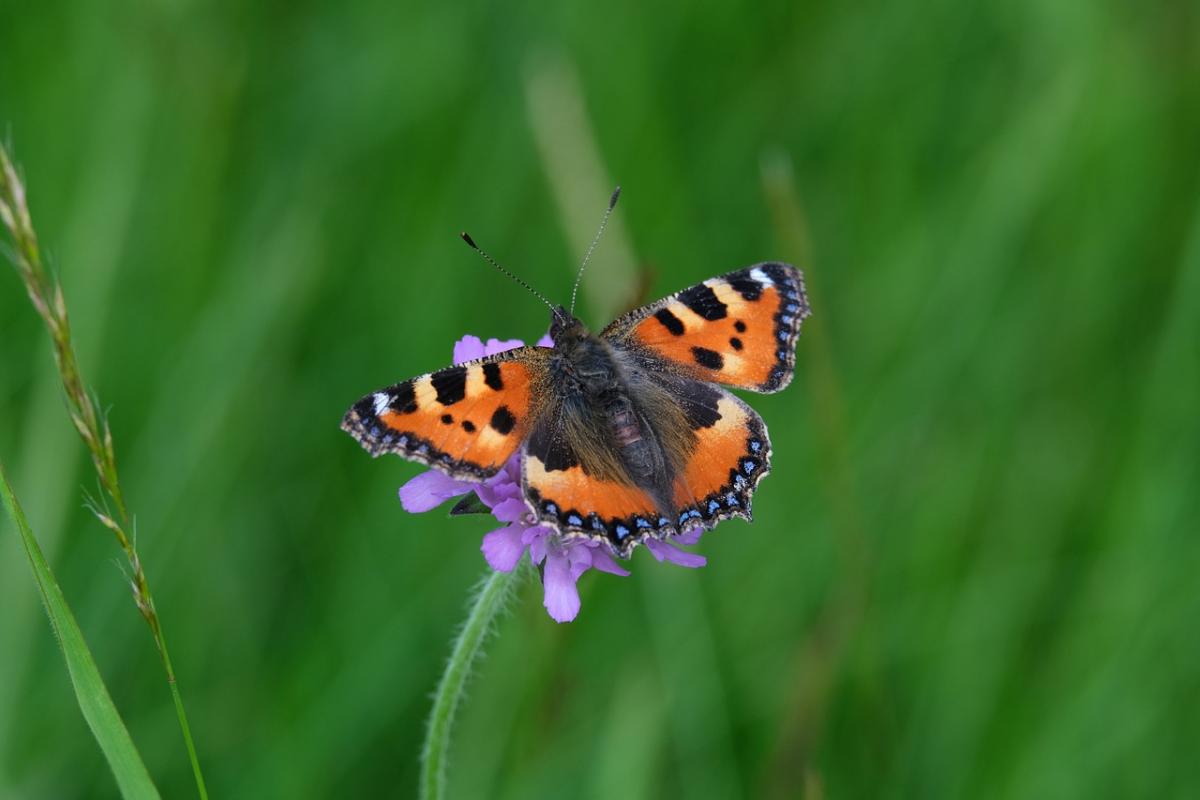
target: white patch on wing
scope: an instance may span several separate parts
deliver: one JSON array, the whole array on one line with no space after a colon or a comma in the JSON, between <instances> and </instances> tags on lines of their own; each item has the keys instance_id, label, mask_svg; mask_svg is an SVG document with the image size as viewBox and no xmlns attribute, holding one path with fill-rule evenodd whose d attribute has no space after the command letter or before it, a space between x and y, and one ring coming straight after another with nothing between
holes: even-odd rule
<instances>
[{"instance_id":1,"label":"white patch on wing","mask_svg":"<svg viewBox=\"0 0 1200 800\"><path fill-rule=\"evenodd\" d=\"M709 322L683 303L678 301L672 301L667 307L683 324L686 332L693 333L704 328Z\"/></svg>"},{"instance_id":2,"label":"white patch on wing","mask_svg":"<svg viewBox=\"0 0 1200 800\"><path fill-rule=\"evenodd\" d=\"M465 399L474 399L484 392L486 387L484 374L482 365L472 365L468 370L465 380Z\"/></svg>"},{"instance_id":3,"label":"white patch on wing","mask_svg":"<svg viewBox=\"0 0 1200 800\"><path fill-rule=\"evenodd\" d=\"M426 409L432 406L436 399L437 393L432 383L432 373L414 380L414 395L418 409Z\"/></svg>"},{"instance_id":4,"label":"white patch on wing","mask_svg":"<svg viewBox=\"0 0 1200 800\"><path fill-rule=\"evenodd\" d=\"M509 445L509 440L507 436L493 429L490 425L486 425L477 433L477 442L475 447L484 451L492 450L501 451Z\"/></svg>"},{"instance_id":5,"label":"white patch on wing","mask_svg":"<svg viewBox=\"0 0 1200 800\"><path fill-rule=\"evenodd\" d=\"M758 267L752 269L750 274L752 278L766 286L773 286L774 282L765 271Z\"/></svg>"},{"instance_id":6,"label":"white patch on wing","mask_svg":"<svg viewBox=\"0 0 1200 800\"><path fill-rule=\"evenodd\" d=\"M382 415L388 408L391 401L391 396L384 392L378 392L373 395L374 408L376 416Z\"/></svg>"},{"instance_id":7,"label":"white patch on wing","mask_svg":"<svg viewBox=\"0 0 1200 800\"><path fill-rule=\"evenodd\" d=\"M726 305L736 309L742 306L747 302L728 282L722 281L705 282L720 301Z\"/></svg>"},{"instance_id":8,"label":"white patch on wing","mask_svg":"<svg viewBox=\"0 0 1200 800\"><path fill-rule=\"evenodd\" d=\"M727 351L721 354L723 359L722 370L727 372L732 375L738 375L744 368L744 359L740 356Z\"/></svg>"},{"instance_id":9,"label":"white patch on wing","mask_svg":"<svg viewBox=\"0 0 1200 800\"><path fill-rule=\"evenodd\" d=\"M723 397L719 400L717 409L719 417L714 426L714 432L724 435L736 428L744 426L747 416L743 410L738 406L736 402L727 397Z\"/></svg>"}]
</instances>

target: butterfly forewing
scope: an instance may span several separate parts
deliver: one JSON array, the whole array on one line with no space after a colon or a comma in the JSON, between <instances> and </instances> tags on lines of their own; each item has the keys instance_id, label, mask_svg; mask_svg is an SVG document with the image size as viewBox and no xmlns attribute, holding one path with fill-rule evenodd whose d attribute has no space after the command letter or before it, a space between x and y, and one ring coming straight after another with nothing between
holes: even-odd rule
<instances>
[{"instance_id":1,"label":"butterfly forewing","mask_svg":"<svg viewBox=\"0 0 1200 800\"><path fill-rule=\"evenodd\" d=\"M455 478L480 480L494 475L520 447L542 399L548 349L526 346L415 378L367 395L352 406L343 419L342 428L355 437L372 455L391 452L435 468Z\"/></svg>"},{"instance_id":2,"label":"butterfly forewing","mask_svg":"<svg viewBox=\"0 0 1200 800\"><path fill-rule=\"evenodd\" d=\"M795 267L780 263L762 263L707 281L625 315L606 328L600 336L646 350L697 379L765 393L779 391L790 382L794 368L794 350L801 323L810 314L802 275Z\"/></svg>"}]
</instances>

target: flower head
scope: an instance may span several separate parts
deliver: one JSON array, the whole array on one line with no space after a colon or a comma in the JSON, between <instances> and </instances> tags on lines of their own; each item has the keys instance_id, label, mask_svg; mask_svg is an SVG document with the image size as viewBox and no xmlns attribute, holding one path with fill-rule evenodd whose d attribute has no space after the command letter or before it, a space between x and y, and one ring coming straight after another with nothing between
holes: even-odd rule
<instances>
[{"instance_id":1,"label":"flower head","mask_svg":"<svg viewBox=\"0 0 1200 800\"><path fill-rule=\"evenodd\" d=\"M527 551L533 563L542 567L545 607L552 618L561 623L573 620L581 609L577 581L589 568L626 577L629 573L616 562L608 545L600 541L579 537L564 537L551 528L537 523L525 502L521 488L521 455L518 451L495 475L480 483L457 480L433 470L418 475L402 486L398 492L404 509L412 513L428 511L449 499L473 492L503 526L483 536L481 550L487 563L497 571L510 572ZM460 363L523 346L523 341L490 339L485 343L477 337L466 335L454 345L454 364ZM645 544L655 559L691 568L703 567L707 560L703 556L682 550L665 541L648 539ZM673 538L676 543L687 545L698 543L702 530L695 527ZM553 347L553 342L548 335L538 340L538 346Z\"/></svg>"}]
</instances>

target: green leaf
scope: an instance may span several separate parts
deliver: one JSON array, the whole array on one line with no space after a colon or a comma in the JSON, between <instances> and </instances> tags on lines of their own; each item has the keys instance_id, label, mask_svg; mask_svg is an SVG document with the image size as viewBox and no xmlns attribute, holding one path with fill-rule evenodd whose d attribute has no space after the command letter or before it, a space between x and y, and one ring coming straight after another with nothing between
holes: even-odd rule
<instances>
[{"instance_id":1,"label":"green leaf","mask_svg":"<svg viewBox=\"0 0 1200 800\"><path fill-rule=\"evenodd\" d=\"M107 690L80 629L31 530L0 462L0 495L19 533L51 624L63 654L80 709L110 765L124 798L158 798L159 794Z\"/></svg>"},{"instance_id":2,"label":"green leaf","mask_svg":"<svg viewBox=\"0 0 1200 800\"><path fill-rule=\"evenodd\" d=\"M487 514L491 513L491 509L486 505L482 501L473 491L466 495L453 506L449 513L450 516L454 516L474 514Z\"/></svg>"}]
</instances>

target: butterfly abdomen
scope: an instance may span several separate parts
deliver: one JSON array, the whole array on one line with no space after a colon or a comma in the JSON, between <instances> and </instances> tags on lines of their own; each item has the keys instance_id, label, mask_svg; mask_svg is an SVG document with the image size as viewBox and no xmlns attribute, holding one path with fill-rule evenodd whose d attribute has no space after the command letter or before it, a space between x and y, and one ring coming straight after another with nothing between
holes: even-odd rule
<instances>
[{"instance_id":1,"label":"butterfly abdomen","mask_svg":"<svg viewBox=\"0 0 1200 800\"><path fill-rule=\"evenodd\" d=\"M610 420L616 440L622 447L627 448L635 445L643 440L642 433L632 409L627 402L610 414Z\"/></svg>"},{"instance_id":2,"label":"butterfly abdomen","mask_svg":"<svg viewBox=\"0 0 1200 800\"><path fill-rule=\"evenodd\" d=\"M619 449L621 460L634 484L649 489L658 489L657 484L661 483L664 490L670 483L664 480L670 472L663 452L647 423L637 412L626 393L617 390L608 399L606 412L613 441Z\"/></svg>"}]
</instances>

